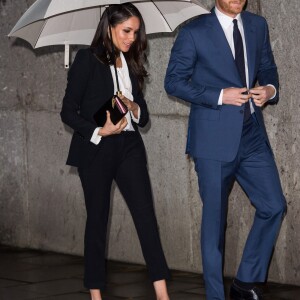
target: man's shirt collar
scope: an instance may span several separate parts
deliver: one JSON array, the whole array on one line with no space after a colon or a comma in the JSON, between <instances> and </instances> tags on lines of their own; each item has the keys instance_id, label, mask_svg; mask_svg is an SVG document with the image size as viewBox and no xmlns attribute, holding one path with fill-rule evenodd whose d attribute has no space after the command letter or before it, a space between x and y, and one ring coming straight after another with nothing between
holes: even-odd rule
<instances>
[{"instance_id":1,"label":"man's shirt collar","mask_svg":"<svg viewBox=\"0 0 300 300\"><path fill-rule=\"evenodd\" d=\"M215 12L218 19L221 24L222 27L226 29L227 28L228 28L233 25L233 20L236 19L242 24L241 14L239 14L234 18L231 17L223 13L216 7L215 8Z\"/></svg>"}]
</instances>

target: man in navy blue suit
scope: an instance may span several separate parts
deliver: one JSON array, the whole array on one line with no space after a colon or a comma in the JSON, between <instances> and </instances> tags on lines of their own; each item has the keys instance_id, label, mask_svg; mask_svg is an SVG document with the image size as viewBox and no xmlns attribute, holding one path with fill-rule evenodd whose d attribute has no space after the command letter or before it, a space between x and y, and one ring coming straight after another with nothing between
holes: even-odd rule
<instances>
[{"instance_id":1,"label":"man in navy blue suit","mask_svg":"<svg viewBox=\"0 0 300 300\"><path fill-rule=\"evenodd\" d=\"M225 300L222 271L225 231L227 214L228 196L234 181L237 180L249 198L256 211L252 227L248 237L237 273L230 290L231 299L262 299L262 293L255 284L265 281L271 256L286 208L286 202L283 194L277 169L265 128L261 109L264 105L278 102L278 75L270 44L267 22L264 18L243 10L246 0L216 0L214 9L208 14L200 16L182 28L173 47L165 79L165 89L170 94L191 103L186 153L193 157L198 178L200 194L203 204L201 235L201 250L207 300Z\"/></svg>"}]
</instances>

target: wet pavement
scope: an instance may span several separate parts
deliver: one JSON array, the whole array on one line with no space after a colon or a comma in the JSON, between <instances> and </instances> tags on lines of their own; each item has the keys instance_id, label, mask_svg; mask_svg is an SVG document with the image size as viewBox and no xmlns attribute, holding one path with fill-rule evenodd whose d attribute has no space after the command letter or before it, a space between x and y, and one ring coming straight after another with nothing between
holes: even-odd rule
<instances>
[{"instance_id":1,"label":"wet pavement","mask_svg":"<svg viewBox=\"0 0 300 300\"><path fill-rule=\"evenodd\" d=\"M67 255L49 252L15 248L4 246L0 246L0 300L25 300L29 299L60 300L73 300L90 299L88 291L84 289L82 284L83 274L83 258L78 256ZM140 265L109 261L108 266L107 288L104 294L103 300L131 299L136 300L151 300L155 299L152 287L147 275L147 271L145 267ZM201 300L205 299L205 293L202 275L193 273L172 270L172 279L168 284L171 300ZM300 300L300 287L271 283L269 283L263 287L266 300ZM226 293L228 293L232 279L226 277L225 282Z\"/></svg>"}]
</instances>

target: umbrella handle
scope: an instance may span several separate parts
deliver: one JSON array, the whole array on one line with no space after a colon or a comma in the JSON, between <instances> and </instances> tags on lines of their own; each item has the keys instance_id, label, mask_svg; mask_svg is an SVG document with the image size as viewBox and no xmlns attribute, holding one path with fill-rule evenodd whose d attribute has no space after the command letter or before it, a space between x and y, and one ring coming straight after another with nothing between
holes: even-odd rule
<instances>
[{"instance_id":1,"label":"umbrella handle","mask_svg":"<svg viewBox=\"0 0 300 300\"><path fill-rule=\"evenodd\" d=\"M69 67L70 53L70 46L69 44L65 44L65 51L64 64L66 69L70 68Z\"/></svg>"}]
</instances>

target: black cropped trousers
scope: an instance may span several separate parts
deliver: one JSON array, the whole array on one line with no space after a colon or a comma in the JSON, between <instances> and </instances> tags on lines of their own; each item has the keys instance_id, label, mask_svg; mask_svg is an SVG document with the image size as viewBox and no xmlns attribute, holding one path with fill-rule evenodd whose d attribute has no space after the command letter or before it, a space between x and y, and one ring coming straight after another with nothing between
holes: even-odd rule
<instances>
[{"instance_id":1,"label":"black cropped trousers","mask_svg":"<svg viewBox=\"0 0 300 300\"><path fill-rule=\"evenodd\" d=\"M141 137L138 132L132 131L102 138L97 154L90 166L78 169L84 193L87 215L84 244L84 257L85 265L84 284L87 289L104 289L106 280L105 263L105 256L107 233L107 228L110 204L110 198L112 182L115 180L126 202L132 216L140 242L144 258L146 262L150 278L153 282L162 279L168 279L170 276L166 261L161 244L154 210L151 187L148 173L146 157L144 145Z\"/></svg>"}]
</instances>

